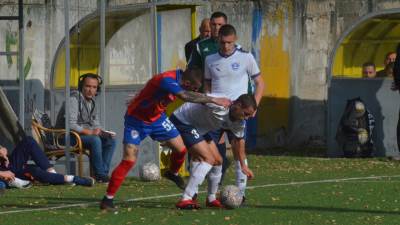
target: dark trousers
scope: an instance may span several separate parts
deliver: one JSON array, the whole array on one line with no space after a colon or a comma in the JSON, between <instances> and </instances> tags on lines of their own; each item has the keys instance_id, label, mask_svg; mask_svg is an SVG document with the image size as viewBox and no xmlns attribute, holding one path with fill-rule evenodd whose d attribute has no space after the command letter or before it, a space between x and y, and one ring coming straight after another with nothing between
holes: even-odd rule
<instances>
[{"instance_id":1,"label":"dark trousers","mask_svg":"<svg viewBox=\"0 0 400 225\"><path fill-rule=\"evenodd\" d=\"M48 159L40 147L35 140L31 137L26 137L20 142L19 142L9 157L10 164L8 169L16 175L16 177L23 179L29 178L25 175L29 174L36 180L43 183L58 184L64 184L64 175L52 173L46 171L53 166L49 163ZM28 160L33 160L35 163L35 165L27 165Z\"/></svg>"}]
</instances>

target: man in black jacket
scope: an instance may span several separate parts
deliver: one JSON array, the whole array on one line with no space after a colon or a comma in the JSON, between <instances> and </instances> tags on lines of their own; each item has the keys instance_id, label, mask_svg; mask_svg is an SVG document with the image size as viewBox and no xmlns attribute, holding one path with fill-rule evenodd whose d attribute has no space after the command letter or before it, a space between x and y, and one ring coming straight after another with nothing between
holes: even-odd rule
<instances>
[{"instance_id":1,"label":"man in black jacket","mask_svg":"<svg viewBox=\"0 0 400 225\"><path fill-rule=\"evenodd\" d=\"M394 64L393 73L394 80L394 84L392 86L392 90L394 91L399 90L400 84L400 57L396 57ZM398 151L400 151L400 111L399 113L399 117L397 125L397 129L396 133L397 139ZM400 43L399 43L396 51L397 55L400 55ZM398 160L400 160L400 156L395 156L397 157L393 157L393 159Z\"/></svg>"},{"instance_id":2,"label":"man in black jacket","mask_svg":"<svg viewBox=\"0 0 400 225\"><path fill-rule=\"evenodd\" d=\"M186 61L189 62L190 57L192 53L192 52L196 46L196 44L201 40L210 37L211 32L210 23L210 19L208 18L204 18L206 19L203 19L199 28L199 31L200 33L198 37L185 44L185 53Z\"/></svg>"}]
</instances>

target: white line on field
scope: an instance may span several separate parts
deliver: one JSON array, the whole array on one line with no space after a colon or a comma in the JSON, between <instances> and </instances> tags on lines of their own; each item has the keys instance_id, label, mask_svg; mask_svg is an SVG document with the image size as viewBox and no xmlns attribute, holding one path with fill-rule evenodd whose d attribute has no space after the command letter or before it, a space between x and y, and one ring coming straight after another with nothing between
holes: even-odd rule
<instances>
[{"instance_id":1,"label":"white line on field","mask_svg":"<svg viewBox=\"0 0 400 225\"><path fill-rule=\"evenodd\" d=\"M391 176L379 176L359 177L347 178L335 179L319 180L313 181L293 182L277 184L270 184L262 185L250 186L245 189L249 189L262 188L269 187L283 186L298 185L309 184L320 183L324 183L341 182L345 181L364 180L372 179L391 178L395 178L400 177L400 175L393 175Z\"/></svg>"},{"instance_id":2,"label":"white line on field","mask_svg":"<svg viewBox=\"0 0 400 225\"><path fill-rule=\"evenodd\" d=\"M346 181L365 180L377 179L388 178L399 178L400 175L392 175L390 176L379 176L357 177L350 178L332 179L320 180L308 181L292 182L286 183L270 184L250 186L246 189L251 189L282 186L301 185L310 184L325 183L342 182ZM0 215L18 213L43 211L60 209L67 208L82 207L86 207L90 205L94 205L100 202L81 202L83 203L70 204L48 207L31 209L15 210L0 212ZM144 197L136 198L120 201L118 201L119 203L124 202L130 202L146 200L158 199L167 198L181 196L181 192L176 194L163 195ZM203 193L206 191L202 191L199 193Z\"/></svg>"}]
</instances>

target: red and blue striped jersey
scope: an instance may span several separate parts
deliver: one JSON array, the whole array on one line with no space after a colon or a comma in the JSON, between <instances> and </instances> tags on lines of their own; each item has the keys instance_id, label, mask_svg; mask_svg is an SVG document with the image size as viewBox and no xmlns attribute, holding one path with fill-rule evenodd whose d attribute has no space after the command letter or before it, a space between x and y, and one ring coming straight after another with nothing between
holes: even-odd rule
<instances>
[{"instance_id":1,"label":"red and blue striped jersey","mask_svg":"<svg viewBox=\"0 0 400 225\"><path fill-rule=\"evenodd\" d=\"M156 75L149 80L146 84L144 88L138 93L129 105L126 113L128 116L132 116L147 123L151 123L157 120L166 110L167 105L172 102L176 99L176 94L183 90L179 83L182 75L182 70L172 70L174 71L169 71Z\"/></svg>"}]
</instances>

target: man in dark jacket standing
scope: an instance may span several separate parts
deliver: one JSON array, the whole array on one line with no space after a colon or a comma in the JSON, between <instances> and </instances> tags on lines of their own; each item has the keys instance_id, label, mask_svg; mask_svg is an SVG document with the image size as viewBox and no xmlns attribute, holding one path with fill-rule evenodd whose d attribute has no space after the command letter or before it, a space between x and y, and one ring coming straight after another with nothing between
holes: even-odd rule
<instances>
[{"instance_id":1,"label":"man in dark jacket standing","mask_svg":"<svg viewBox=\"0 0 400 225\"><path fill-rule=\"evenodd\" d=\"M400 86L400 57L396 57L394 64L393 73L394 80L394 84L392 86L392 90L394 91L399 90ZM397 125L397 129L396 133L397 139L398 151L400 151L400 111L399 113L399 117ZM396 50L397 56L400 56L400 43L399 43ZM398 160L400 160L400 156L395 156L397 157L393 157L393 159Z\"/></svg>"},{"instance_id":2,"label":"man in dark jacket standing","mask_svg":"<svg viewBox=\"0 0 400 225\"><path fill-rule=\"evenodd\" d=\"M197 43L202 40L210 37L211 32L210 23L210 19L208 18L204 18L206 19L203 19L199 28L199 31L200 33L198 37L185 44L185 53L186 61L189 62L190 57L193 51L196 47Z\"/></svg>"}]
</instances>

